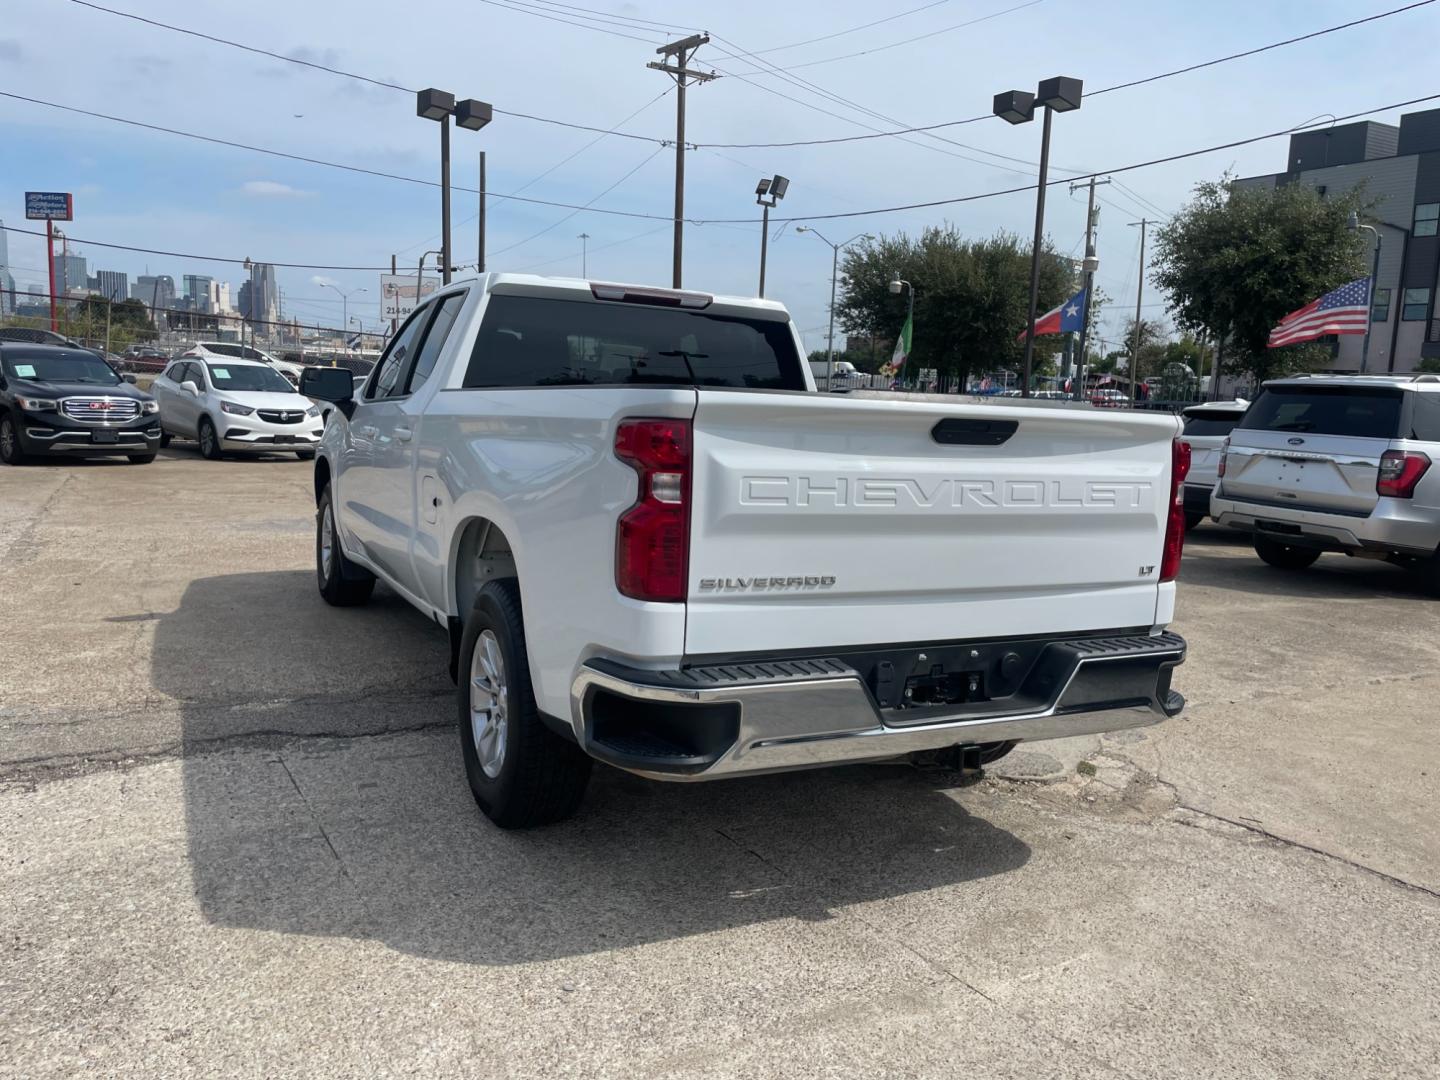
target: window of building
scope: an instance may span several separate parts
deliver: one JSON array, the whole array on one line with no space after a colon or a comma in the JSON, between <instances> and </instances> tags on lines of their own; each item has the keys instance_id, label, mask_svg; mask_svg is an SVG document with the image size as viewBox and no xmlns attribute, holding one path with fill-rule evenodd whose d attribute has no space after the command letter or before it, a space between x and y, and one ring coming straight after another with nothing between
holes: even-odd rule
<instances>
[{"instance_id":1,"label":"window of building","mask_svg":"<svg viewBox=\"0 0 1440 1080\"><path fill-rule=\"evenodd\" d=\"M1403 300L1401 318L1405 321L1422 321L1426 319L1430 300L1430 289L1404 289L1403 294Z\"/></svg>"},{"instance_id":2,"label":"window of building","mask_svg":"<svg viewBox=\"0 0 1440 1080\"><path fill-rule=\"evenodd\" d=\"M1377 288L1374 292L1371 317L1373 322L1388 322L1391 300L1391 290L1387 288Z\"/></svg>"},{"instance_id":3,"label":"window of building","mask_svg":"<svg viewBox=\"0 0 1440 1080\"><path fill-rule=\"evenodd\" d=\"M1437 235L1437 225L1440 225L1440 203L1416 204L1413 227L1413 235L1417 237Z\"/></svg>"}]
</instances>

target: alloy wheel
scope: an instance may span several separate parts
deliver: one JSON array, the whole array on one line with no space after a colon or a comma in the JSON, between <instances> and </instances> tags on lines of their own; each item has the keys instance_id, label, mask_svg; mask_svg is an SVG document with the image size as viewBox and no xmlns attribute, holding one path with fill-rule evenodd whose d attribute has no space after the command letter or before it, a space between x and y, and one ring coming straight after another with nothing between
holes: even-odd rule
<instances>
[{"instance_id":1,"label":"alloy wheel","mask_svg":"<svg viewBox=\"0 0 1440 1080\"><path fill-rule=\"evenodd\" d=\"M504 660L498 640L491 630L485 629L476 642L472 655L471 674L471 716L472 738L478 762L485 775L493 779L498 777L504 761L506 745L507 686Z\"/></svg>"}]
</instances>

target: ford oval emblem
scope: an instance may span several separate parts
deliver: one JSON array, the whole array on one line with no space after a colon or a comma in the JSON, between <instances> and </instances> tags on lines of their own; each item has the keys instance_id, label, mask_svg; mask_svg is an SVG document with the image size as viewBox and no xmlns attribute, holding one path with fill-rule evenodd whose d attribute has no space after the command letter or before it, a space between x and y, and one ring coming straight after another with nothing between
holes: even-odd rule
<instances>
[{"instance_id":1,"label":"ford oval emblem","mask_svg":"<svg viewBox=\"0 0 1440 1080\"><path fill-rule=\"evenodd\" d=\"M1288 444L1294 446L1299 446L1304 444L1305 440L1303 438L1293 437L1287 440Z\"/></svg>"}]
</instances>

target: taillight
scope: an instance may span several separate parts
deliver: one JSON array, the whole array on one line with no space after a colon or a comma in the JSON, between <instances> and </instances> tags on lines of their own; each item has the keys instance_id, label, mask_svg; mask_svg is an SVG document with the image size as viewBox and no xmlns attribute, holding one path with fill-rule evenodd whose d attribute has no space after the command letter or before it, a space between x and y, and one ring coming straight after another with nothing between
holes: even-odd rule
<instances>
[{"instance_id":1,"label":"taillight","mask_svg":"<svg viewBox=\"0 0 1440 1080\"><path fill-rule=\"evenodd\" d=\"M1412 498L1417 484L1430 467L1431 461L1426 454L1415 451L1387 450L1382 454L1376 485L1377 493L1381 496L1401 498Z\"/></svg>"},{"instance_id":2,"label":"taillight","mask_svg":"<svg viewBox=\"0 0 1440 1080\"><path fill-rule=\"evenodd\" d=\"M1228 451L1230 447L1230 441L1228 437L1222 441L1217 469L1217 478L1223 478L1226 474L1228 455Z\"/></svg>"},{"instance_id":3,"label":"taillight","mask_svg":"<svg viewBox=\"0 0 1440 1080\"><path fill-rule=\"evenodd\" d=\"M1187 443L1176 438L1172 443L1172 468L1170 498L1159 581L1164 582L1174 580L1178 575L1182 558L1185 529L1185 514L1183 506L1183 483L1189 471L1191 460L1191 446Z\"/></svg>"},{"instance_id":4,"label":"taillight","mask_svg":"<svg viewBox=\"0 0 1440 1080\"><path fill-rule=\"evenodd\" d=\"M688 565L691 452L691 426L689 420L661 419L624 420L616 427L614 454L638 472L637 502L618 519L616 541L616 585L622 594L640 600L678 602L685 601Z\"/></svg>"}]
</instances>

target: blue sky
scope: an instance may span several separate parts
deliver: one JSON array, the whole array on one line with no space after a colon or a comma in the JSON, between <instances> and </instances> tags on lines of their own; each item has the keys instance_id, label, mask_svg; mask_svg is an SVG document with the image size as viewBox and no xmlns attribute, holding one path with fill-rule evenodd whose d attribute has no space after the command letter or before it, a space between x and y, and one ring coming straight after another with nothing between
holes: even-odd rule
<instances>
[{"instance_id":1,"label":"blue sky","mask_svg":"<svg viewBox=\"0 0 1440 1080\"><path fill-rule=\"evenodd\" d=\"M608 129L640 109L623 130L658 138L674 137L674 97L666 77L644 67L667 32L638 19L709 30L716 38L696 60L727 75L691 91L687 139L704 144L772 142L851 135L892 125L854 106L915 126L987 113L992 94L1058 73L1081 77L1090 91L1400 6L1402 2L1117 3L1046 0L958 29L1025 0L947 0L880 5L856 0L660 4L573 0L573 6L611 13L614 35L537 16L535 0L440 4L423 20L409 4L111 0L110 7L412 87L434 85L504 108ZM23 190L75 191L73 236L200 255L356 266L412 265L440 231L436 189L254 154L0 98L0 219L23 228ZM0 19L0 90L231 140L426 179L438 176L438 127L415 117L412 96L168 32L63 0L33 0ZM1431 61L1440 4L1236 62L1102 96L1056 119L1052 162L1063 169L1105 169L1438 92ZM1039 126L988 120L943 132L966 148L917 137L780 149L703 149L687 154L687 215L710 223L686 228L686 286L753 294L760 245L754 181L777 171L792 179L777 216L824 214L979 193L1033 183L1033 171L984 152L1037 161ZM477 151L488 151L490 189L582 205L635 170L594 206L666 215L672 202L673 150L609 136L562 164L594 135L500 114L482 133L453 132L456 184L475 186ZM590 234L590 277L669 284L670 231L661 223L522 204L491 202L490 268L579 274L581 232ZM1128 189L1102 188L1100 286L1115 299L1105 332L1112 337L1135 299L1137 231L1125 223L1179 207L1194 183L1232 169L1243 176L1282 168L1284 138L1119 176ZM771 245L767 294L789 305L811 348L823 346L831 251L790 226ZM1033 229L1033 192L942 208L815 223L832 240L951 221L970 234ZM349 312L378 322L375 272L280 270L287 315L338 326L340 299L316 279L353 291ZM92 269L209 274L239 285L239 266L77 245ZM1081 252L1084 198L1052 187L1046 229L1060 250ZM43 241L11 234L11 263L18 282L43 281ZM457 192L454 206L456 257L475 258L474 195ZM785 77L724 53L763 52ZM1146 317L1164 315L1151 292Z\"/></svg>"}]
</instances>

